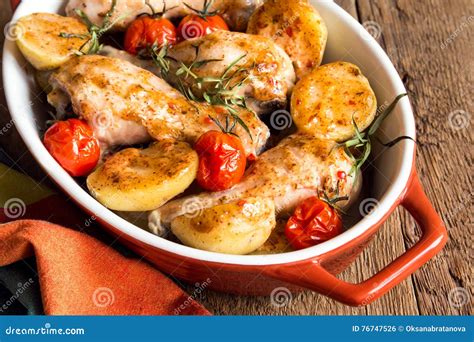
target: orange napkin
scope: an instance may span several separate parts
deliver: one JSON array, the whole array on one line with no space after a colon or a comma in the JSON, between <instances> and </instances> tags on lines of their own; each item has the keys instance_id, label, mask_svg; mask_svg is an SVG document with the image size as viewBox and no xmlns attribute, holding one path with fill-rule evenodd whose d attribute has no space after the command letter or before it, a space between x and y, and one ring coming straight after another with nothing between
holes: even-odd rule
<instances>
[{"instance_id":1,"label":"orange napkin","mask_svg":"<svg viewBox=\"0 0 474 342\"><path fill-rule=\"evenodd\" d=\"M55 194L24 176L0 164L0 208L0 222L7 222L17 218L22 220L0 224L0 266L8 265L31 256L35 255L43 304L45 313L51 315L173 315L176 309L182 305L186 309L178 312L183 315L209 315L208 311L190 297L168 278L140 259L126 257L107 245L87 234L43 221L30 220L32 218L53 221L80 229L88 219L79 210L63 197ZM99 227L93 226L92 230L97 230L98 235L102 234Z\"/></svg>"}]
</instances>

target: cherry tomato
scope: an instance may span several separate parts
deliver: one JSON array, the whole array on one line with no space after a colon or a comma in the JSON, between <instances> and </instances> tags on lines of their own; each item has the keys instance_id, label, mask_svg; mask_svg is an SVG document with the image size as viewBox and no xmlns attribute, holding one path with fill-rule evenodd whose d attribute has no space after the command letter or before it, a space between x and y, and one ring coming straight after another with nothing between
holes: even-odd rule
<instances>
[{"instance_id":1,"label":"cherry tomato","mask_svg":"<svg viewBox=\"0 0 474 342\"><path fill-rule=\"evenodd\" d=\"M94 169L98 162L100 157L100 149L98 141L94 136L91 128L86 122L76 119L68 119L70 120L57 122L46 131L44 138L44 143L46 148L50 153L69 174L76 177L84 176L89 174Z\"/></svg>"},{"instance_id":2,"label":"cherry tomato","mask_svg":"<svg viewBox=\"0 0 474 342\"><path fill-rule=\"evenodd\" d=\"M178 37L181 41L196 38L202 37L218 30L230 30L223 18L218 15L208 16L204 16L196 14L190 14L183 18L178 27L177 31Z\"/></svg>"},{"instance_id":3,"label":"cherry tomato","mask_svg":"<svg viewBox=\"0 0 474 342\"><path fill-rule=\"evenodd\" d=\"M155 44L160 48L166 44L174 45L177 40L177 35L175 26L167 19L163 18L155 18L152 16L146 15L138 18L131 23L126 32L124 44L125 50L130 53L136 55L142 50L152 46Z\"/></svg>"},{"instance_id":4,"label":"cherry tomato","mask_svg":"<svg viewBox=\"0 0 474 342\"><path fill-rule=\"evenodd\" d=\"M296 249L304 249L326 241L342 233L342 221L337 211L326 202L316 197L311 197L300 204L296 209L293 216L288 220L285 230L285 234L292 247Z\"/></svg>"},{"instance_id":5,"label":"cherry tomato","mask_svg":"<svg viewBox=\"0 0 474 342\"><path fill-rule=\"evenodd\" d=\"M345 180L347 177L347 175L345 171L339 171L338 170L337 175L338 180Z\"/></svg>"},{"instance_id":6,"label":"cherry tomato","mask_svg":"<svg viewBox=\"0 0 474 342\"><path fill-rule=\"evenodd\" d=\"M222 191L230 188L239 183L245 173L246 165L246 158L245 151L240 138L229 134L218 131L209 131L200 137L196 143L195 148L199 156L199 165L197 179L200 186L206 190L211 191Z\"/></svg>"}]
</instances>

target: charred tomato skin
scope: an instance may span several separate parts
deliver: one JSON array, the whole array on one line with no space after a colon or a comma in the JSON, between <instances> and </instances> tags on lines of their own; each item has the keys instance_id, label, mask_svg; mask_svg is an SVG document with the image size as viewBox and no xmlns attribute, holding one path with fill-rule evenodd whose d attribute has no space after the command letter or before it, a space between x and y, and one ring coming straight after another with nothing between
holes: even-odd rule
<instances>
[{"instance_id":1,"label":"charred tomato skin","mask_svg":"<svg viewBox=\"0 0 474 342\"><path fill-rule=\"evenodd\" d=\"M287 222L285 229L285 234L292 247L298 250L308 248L329 240L342 233L343 229L343 225L342 220L338 212L331 205L317 197L311 197L302 202L296 209L294 213Z\"/></svg>"},{"instance_id":2,"label":"charred tomato skin","mask_svg":"<svg viewBox=\"0 0 474 342\"><path fill-rule=\"evenodd\" d=\"M85 121L77 119L68 119L70 120L55 122L47 131L44 136L44 144L46 148L57 162L71 175L75 177L80 177L88 175L97 165L100 158L100 148L98 140L94 136L92 129Z\"/></svg>"},{"instance_id":3,"label":"charred tomato skin","mask_svg":"<svg viewBox=\"0 0 474 342\"><path fill-rule=\"evenodd\" d=\"M151 16L141 16L132 22L128 28L125 35L124 46L125 50L130 53L136 55L142 50L155 45L159 48L163 47L165 45L174 45L177 41L177 34L176 29L172 22L164 18L155 18Z\"/></svg>"},{"instance_id":4,"label":"charred tomato skin","mask_svg":"<svg viewBox=\"0 0 474 342\"><path fill-rule=\"evenodd\" d=\"M218 131L209 131L201 136L195 144L195 149L199 156L199 165L197 177L198 184L204 189L210 191L221 191L229 189L240 182L244 175L246 167L246 156L244 148L240 138L230 134Z\"/></svg>"}]
</instances>

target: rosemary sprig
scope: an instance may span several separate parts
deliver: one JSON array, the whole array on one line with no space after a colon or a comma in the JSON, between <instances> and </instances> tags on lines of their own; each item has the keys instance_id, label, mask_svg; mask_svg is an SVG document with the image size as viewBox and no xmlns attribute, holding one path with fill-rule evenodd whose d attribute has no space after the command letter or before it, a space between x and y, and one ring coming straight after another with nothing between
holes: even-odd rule
<instances>
[{"instance_id":1,"label":"rosemary sprig","mask_svg":"<svg viewBox=\"0 0 474 342\"><path fill-rule=\"evenodd\" d=\"M223 59L209 59L207 60L195 61L190 65L188 66L182 62L180 62L180 68L176 72L176 76L180 77L184 75L185 79L192 78L194 79L197 86L201 89L204 83L219 82L221 78L203 77L199 77L195 72L194 74L193 69L201 67L212 62L219 62Z\"/></svg>"},{"instance_id":2,"label":"rosemary sprig","mask_svg":"<svg viewBox=\"0 0 474 342\"><path fill-rule=\"evenodd\" d=\"M144 51L139 52L139 57L146 59L150 56L156 66L158 66L164 79L167 79L169 74L170 68L170 59L172 59L168 56L168 52L170 45L165 43L160 49L156 43L151 46L147 47Z\"/></svg>"},{"instance_id":3,"label":"rosemary sprig","mask_svg":"<svg viewBox=\"0 0 474 342\"><path fill-rule=\"evenodd\" d=\"M349 197L347 196L330 198L328 196L325 192L322 193L322 197L321 199L330 205L335 208L337 208L337 203L340 202L349 200ZM338 209L340 210L339 207Z\"/></svg>"},{"instance_id":4,"label":"rosemary sprig","mask_svg":"<svg viewBox=\"0 0 474 342\"><path fill-rule=\"evenodd\" d=\"M336 145L336 147L344 147L345 152L350 158L354 160L354 164L350 174L358 173L370 156L372 149L372 145L374 136L384 121L395 108L399 101L408 94L401 94L379 115L366 131L361 132L357 125L353 116L352 120L355 132L355 137L343 143ZM410 140L414 141L411 137L405 136L401 136L388 143L383 143L376 137L374 138L386 147L392 147L404 140Z\"/></svg>"},{"instance_id":5,"label":"rosemary sprig","mask_svg":"<svg viewBox=\"0 0 474 342\"><path fill-rule=\"evenodd\" d=\"M225 107L228 113L226 120L230 117L234 123L242 126L253 142L253 138L249 128L239 115L238 107L249 110L244 96L235 95L241 86L242 87L248 78L248 74L247 69L239 66L236 70L232 70L248 55L244 54L235 60L217 77L200 77L194 70L214 62L222 62L222 59L215 59L199 60L199 46L193 46L196 50L196 56L194 60L189 66L180 61L180 66L176 72L177 80L177 85L180 91L186 96L188 100L200 102L205 102L213 106L220 106ZM200 96L194 94L193 86L200 90L204 90ZM186 86L185 84L190 78L192 82L192 86Z\"/></svg>"},{"instance_id":6,"label":"rosemary sprig","mask_svg":"<svg viewBox=\"0 0 474 342\"><path fill-rule=\"evenodd\" d=\"M75 13L81 18L88 28L89 34L74 34L61 32L59 36L63 38L73 38L88 39L79 49L77 53L79 55L97 54L101 50L103 46L100 42L100 38L108 31L118 22L124 18L126 14L119 17L112 21L111 19L115 11L116 5L117 0L113 0L110 10L106 14L102 26L95 25L81 9L74 9Z\"/></svg>"},{"instance_id":7,"label":"rosemary sprig","mask_svg":"<svg viewBox=\"0 0 474 342\"><path fill-rule=\"evenodd\" d=\"M195 56L193 62L188 66L184 63L180 61L180 67L175 73L178 78L183 78L186 80L192 78L198 86L202 86L203 82L210 82L213 78L202 78L193 72L193 69L200 68L210 63L215 62L221 62L223 59L216 59L198 60L199 53L200 47L199 45L191 45L195 50Z\"/></svg>"}]
</instances>

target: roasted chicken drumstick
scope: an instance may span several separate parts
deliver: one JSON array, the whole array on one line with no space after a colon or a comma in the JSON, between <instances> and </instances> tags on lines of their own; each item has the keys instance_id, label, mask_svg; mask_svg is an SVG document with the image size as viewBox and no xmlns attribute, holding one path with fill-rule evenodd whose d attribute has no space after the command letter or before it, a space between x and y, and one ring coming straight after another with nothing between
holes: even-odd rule
<instances>
[{"instance_id":1,"label":"roasted chicken drumstick","mask_svg":"<svg viewBox=\"0 0 474 342\"><path fill-rule=\"evenodd\" d=\"M218 128L211 118L222 120L228 113L227 108L188 101L181 93L170 86L163 80L149 72L123 60L95 55L97 56L83 56L73 59L64 65L49 77L52 89L48 96L48 100L61 114L70 102L74 112L89 122L93 128L97 137L105 148L120 145L130 145L147 142L153 138L157 140L171 139L193 143L205 132ZM268 127L253 113L241 108L236 108L239 117L247 125L250 135L242 125L235 125L235 133L241 138L248 155L258 155L264 147L269 135Z\"/></svg>"}]
</instances>

